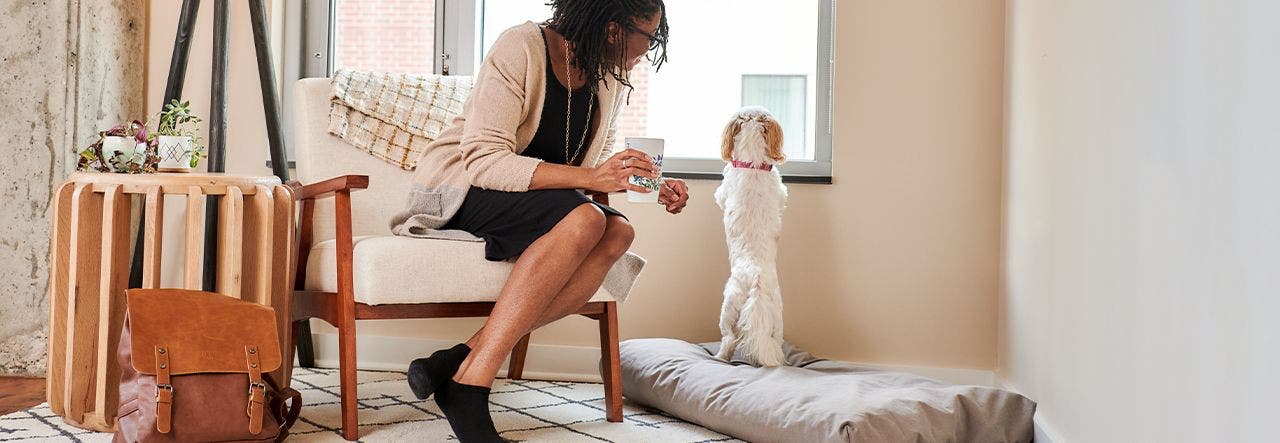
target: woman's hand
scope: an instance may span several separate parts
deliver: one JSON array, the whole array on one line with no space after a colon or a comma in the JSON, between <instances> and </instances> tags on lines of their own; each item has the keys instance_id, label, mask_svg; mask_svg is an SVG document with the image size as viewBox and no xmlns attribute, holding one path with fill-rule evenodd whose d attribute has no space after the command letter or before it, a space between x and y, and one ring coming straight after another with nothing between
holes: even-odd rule
<instances>
[{"instance_id":1,"label":"woman's hand","mask_svg":"<svg viewBox=\"0 0 1280 443\"><path fill-rule=\"evenodd\" d=\"M666 210L672 214L679 214L685 207L689 199L688 189L686 184L683 180L677 179L665 178L661 187L661 191L659 199L659 203L666 205Z\"/></svg>"},{"instance_id":2,"label":"woman's hand","mask_svg":"<svg viewBox=\"0 0 1280 443\"><path fill-rule=\"evenodd\" d=\"M627 190L645 193L652 192L647 188L635 185L630 183L630 177L634 175L654 179L658 178L660 172L654 164L650 156L641 151L633 149L627 149L614 155L605 162L591 169L588 181L584 187L585 190L606 193L616 192Z\"/></svg>"}]
</instances>

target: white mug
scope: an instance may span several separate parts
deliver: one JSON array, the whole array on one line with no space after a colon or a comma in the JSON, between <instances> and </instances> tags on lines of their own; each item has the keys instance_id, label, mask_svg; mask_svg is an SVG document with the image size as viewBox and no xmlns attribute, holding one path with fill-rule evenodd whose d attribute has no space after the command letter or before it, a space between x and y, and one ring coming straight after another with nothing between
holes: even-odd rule
<instances>
[{"instance_id":1,"label":"white mug","mask_svg":"<svg viewBox=\"0 0 1280 443\"><path fill-rule=\"evenodd\" d=\"M624 143L626 148L639 150L653 158L653 162L660 172L663 164L663 159L665 140L660 138L626 137ZM631 184L650 188L652 192L644 193L627 190L628 201L634 203L658 203L661 186L661 177L659 173L659 178L653 179L633 175L630 179Z\"/></svg>"}]
</instances>

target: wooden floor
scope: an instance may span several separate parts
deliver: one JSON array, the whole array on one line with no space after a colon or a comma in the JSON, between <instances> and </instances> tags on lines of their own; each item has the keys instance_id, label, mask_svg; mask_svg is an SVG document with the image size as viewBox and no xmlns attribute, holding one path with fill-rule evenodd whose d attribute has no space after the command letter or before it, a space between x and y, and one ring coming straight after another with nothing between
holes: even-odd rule
<instances>
[{"instance_id":1,"label":"wooden floor","mask_svg":"<svg viewBox=\"0 0 1280 443\"><path fill-rule=\"evenodd\" d=\"M45 402L45 378L28 378L4 376L0 376L0 416L33 407Z\"/></svg>"}]
</instances>

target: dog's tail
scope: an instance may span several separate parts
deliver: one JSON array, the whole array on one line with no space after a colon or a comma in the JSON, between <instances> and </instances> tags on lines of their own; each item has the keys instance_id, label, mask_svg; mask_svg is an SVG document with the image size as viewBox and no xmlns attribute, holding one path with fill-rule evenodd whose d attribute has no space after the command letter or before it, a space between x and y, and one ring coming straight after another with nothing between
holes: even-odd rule
<instances>
[{"instance_id":1,"label":"dog's tail","mask_svg":"<svg viewBox=\"0 0 1280 443\"><path fill-rule=\"evenodd\" d=\"M778 366L786 364L783 349L783 329L782 308L779 294L769 294L758 277L750 290L750 294L739 319L740 330L742 331L742 343L741 348L749 361L753 361L762 366Z\"/></svg>"}]
</instances>

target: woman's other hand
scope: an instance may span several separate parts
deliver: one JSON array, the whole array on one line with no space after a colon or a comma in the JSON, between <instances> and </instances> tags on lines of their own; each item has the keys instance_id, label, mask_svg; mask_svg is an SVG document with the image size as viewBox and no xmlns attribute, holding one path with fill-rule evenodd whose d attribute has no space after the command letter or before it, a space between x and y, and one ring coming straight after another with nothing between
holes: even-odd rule
<instances>
[{"instance_id":1,"label":"woman's other hand","mask_svg":"<svg viewBox=\"0 0 1280 443\"><path fill-rule=\"evenodd\" d=\"M679 214L686 206L689 199L688 189L686 183L680 179L665 178L661 187L659 203L664 204L668 212L672 214Z\"/></svg>"},{"instance_id":2,"label":"woman's other hand","mask_svg":"<svg viewBox=\"0 0 1280 443\"><path fill-rule=\"evenodd\" d=\"M616 192L627 190L645 193L651 192L650 189L630 183L630 177L634 175L654 179L658 178L660 172L654 164L650 156L641 151L633 149L627 149L614 155L605 162L592 169L585 190L607 193Z\"/></svg>"}]
</instances>

